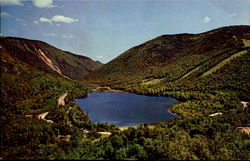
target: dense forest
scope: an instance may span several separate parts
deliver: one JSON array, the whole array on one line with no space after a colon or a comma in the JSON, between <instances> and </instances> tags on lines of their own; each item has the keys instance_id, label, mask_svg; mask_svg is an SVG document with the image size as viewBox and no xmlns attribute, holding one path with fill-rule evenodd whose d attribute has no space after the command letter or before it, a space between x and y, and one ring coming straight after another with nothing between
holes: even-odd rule
<instances>
[{"instance_id":1,"label":"dense forest","mask_svg":"<svg viewBox=\"0 0 250 161\"><path fill-rule=\"evenodd\" d=\"M245 109L240 101L250 102L250 26L233 26L213 30L202 34L192 34L164 35L130 49L112 61L86 76L84 81L70 80L36 68L18 61L12 60L8 53L1 58L1 119L0 123L1 143L1 152L0 157L6 159L80 159L89 160L93 159L118 160L243 160L250 160L250 135L239 130L242 127L250 127L250 115L249 104ZM137 127L130 127L126 130L121 130L114 125L103 123L94 124L74 101L77 98L84 97L97 86L107 86L129 92L147 95L154 95L171 96L181 101L172 106L170 111L180 115L176 119L166 122L160 122L153 125L142 124ZM65 105L58 105L57 99L66 92ZM34 116L48 111L45 120L27 116ZM110 136L104 136L99 132L110 132Z\"/></svg>"}]
</instances>

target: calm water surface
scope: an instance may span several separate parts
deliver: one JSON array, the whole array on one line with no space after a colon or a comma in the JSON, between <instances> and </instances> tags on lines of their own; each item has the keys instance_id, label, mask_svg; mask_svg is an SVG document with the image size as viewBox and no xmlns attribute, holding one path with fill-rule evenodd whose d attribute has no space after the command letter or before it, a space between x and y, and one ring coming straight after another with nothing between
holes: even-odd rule
<instances>
[{"instance_id":1,"label":"calm water surface","mask_svg":"<svg viewBox=\"0 0 250 161\"><path fill-rule=\"evenodd\" d=\"M131 93L123 93L101 92L94 92L89 94L86 98L77 99L76 102L88 115L91 121L95 123L102 122L114 123L118 126L132 126L137 125L143 123L147 123L149 124L174 119L176 116L168 112L168 108L172 105L178 102L176 99L168 97L158 96L149 96L139 95Z\"/></svg>"}]
</instances>

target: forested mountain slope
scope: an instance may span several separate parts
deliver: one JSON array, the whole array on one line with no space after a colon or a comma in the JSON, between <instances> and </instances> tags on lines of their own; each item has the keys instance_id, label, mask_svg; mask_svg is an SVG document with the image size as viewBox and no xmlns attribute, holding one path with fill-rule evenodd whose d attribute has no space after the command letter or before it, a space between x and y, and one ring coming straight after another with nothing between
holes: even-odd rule
<instances>
[{"instance_id":1,"label":"forested mountain slope","mask_svg":"<svg viewBox=\"0 0 250 161\"><path fill-rule=\"evenodd\" d=\"M79 135L80 131L80 127L93 131L96 126L91 123L87 115L79 106L74 103L75 98L84 97L95 87L85 82L72 79L82 79L83 75L101 65L86 57L75 55L68 52L64 52L49 45L43 42L23 39L21 38L1 38L0 76L0 124L1 148L0 157L6 159L32 159L53 158L58 155L63 156L65 153L64 142L66 137L74 139L74 135ZM58 100L64 93L68 94L62 98L64 103L59 103Z\"/></svg>"},{"instance_id":2,"label":"forested mountain slope","mask_svg":"<svg viewBox=\"0 0 250 161\"><path fill-rule=\"evenodd\" d=\"M250 100L250 87L249 83L250 77L249 63L250 26L230 26L220 28L199 34L188 34L166 35L161 36L130 49L126 51L116 58L103 66L94 72L86 76L86 78L95 83L104 84L118 88L138 88L151 87L158 94L157 90L166 91L187 90L185 91L196 90L201 91L215 89L234 90L238 92L241 98Z\"/></svg>"},{"instance_id":3,"label":"forested mountain slope","mask_svg":"<svg viewBox=\"0 0 250 161\"><path fill-rule=\"evenodd\" d=\"M58 50L39 41L31 42L24 39L14 38L1 38L1 73L0 126L1 146L0 157L4 159L47 159L116 160L223 160L250 160L250 136L239 129L249 129L250 123L249 103L250 75L250 26L233 26L225 27L200 34L190 34L164 35L129 50L96 71L86 76L87 81L122 89L126 91L149 95L156 95L171 96L181 101L171 107L171 111L179 115L176 119L166 122L155 123L152 128L145 124L135 128L131 127L124 131L119 130L115 126L102 123L95 124L88 120L88 116L74 102L75 98L87 96L88 92L92 91L95 86L85 82L71 79L81 79L85 73L84 66L71 69L76 64L80 65L85 58ZM97 132L111 132L111 136L102 136ZM64 99L65 105L58 105L57 98ZM38 119L41 115L47 114L44 119ZM245 101L243 106L241 101Z\"/></svg>"},{"instance_id":4,"label":"forested mountain slope","mask_svg":"<svg viewBox=\"0 0 250 161\"><path fill-rule=\"evenodd\" d=\"M110 157L119 158L130 158L155 160L172 159L179 159L194 160L202 159L207 160L220 159L224 160L250 158L248 152L250 149L250 136L245 133L240 133L239 129L250 129L250 115L249 111L250 93L250 26L229 26L216 29L200 34L188 34L166 35L161 36L130 49L94 72L86 76L88 80L95 83L112 87L135 93L150 95L156 95L171 96L180 100L180 103L176 104L171 107L171 111L181 116L180 119L162 123L157 123L155 129L151 130L148 127L135 130L129 129L118 136L114 136L105 142L108 148L108 142L111 142L119 138L124 145L119 150L114 152ZM133 153L131 149L137 150L137 153ZM118 153L123 150L124 153ZM112 144L114 148L116 144Z\"/></svg>"},{"instance_id":5,"label":"forested mountain slope","mask_svg":"<svg viewBox=\"0 0 250 161\"><path fill-rule=\"evenodd\" d=\"M46 43L41 41L25 39L21 38L9 37L1 37L1 52L6 55L7 55L12 59L18 62L30 65L40 70L59 75L66 78L72 79L76 79L78 80L83 78L87 74L102 66L102 64L89 58L84 56L76 55L72 53L58 49Z\"/></svg>"}]
</instances>

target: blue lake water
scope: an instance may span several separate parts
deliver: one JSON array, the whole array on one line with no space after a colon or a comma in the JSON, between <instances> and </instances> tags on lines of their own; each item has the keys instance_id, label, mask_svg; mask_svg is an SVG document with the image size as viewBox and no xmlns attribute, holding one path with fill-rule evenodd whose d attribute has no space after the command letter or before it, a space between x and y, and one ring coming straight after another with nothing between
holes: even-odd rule
<instances>
[{"instance_id":1,"label":"blue lake water","mask_svg":"<svg viewBox=\"0 0 250 161\"><path fill-rule=\"evenodd\" d=\"M101 92L94 92L87 95L89 97L77 99L76 102L88 115L91 121L95 123L104 122L113 123L118 126L131 126L138 125L144 123L150 124L162 121L166 121L171 120L178 117L168 112L168 108L172 105L178 102L176 99L168 97L158 96L147 96L130 93L123 93Z\"/></svg>"}]
</instances>

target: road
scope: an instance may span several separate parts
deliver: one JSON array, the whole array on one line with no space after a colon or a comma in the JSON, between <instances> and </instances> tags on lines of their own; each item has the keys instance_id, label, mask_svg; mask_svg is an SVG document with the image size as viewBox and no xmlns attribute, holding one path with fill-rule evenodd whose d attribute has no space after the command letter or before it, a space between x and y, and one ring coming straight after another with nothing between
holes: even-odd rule
<instances>
[{"instance_id":1,"label":"road","mask_svg":"<svg viewBox=\"0 0 250 161\"><path fill-rule=\"evenodd\" d=\"M64 100L67 95L67 93L65 93L57 99L58 105L58 106L63 105L61 106L65 105L65 101Z\"/></svg>"}]
</instances>

